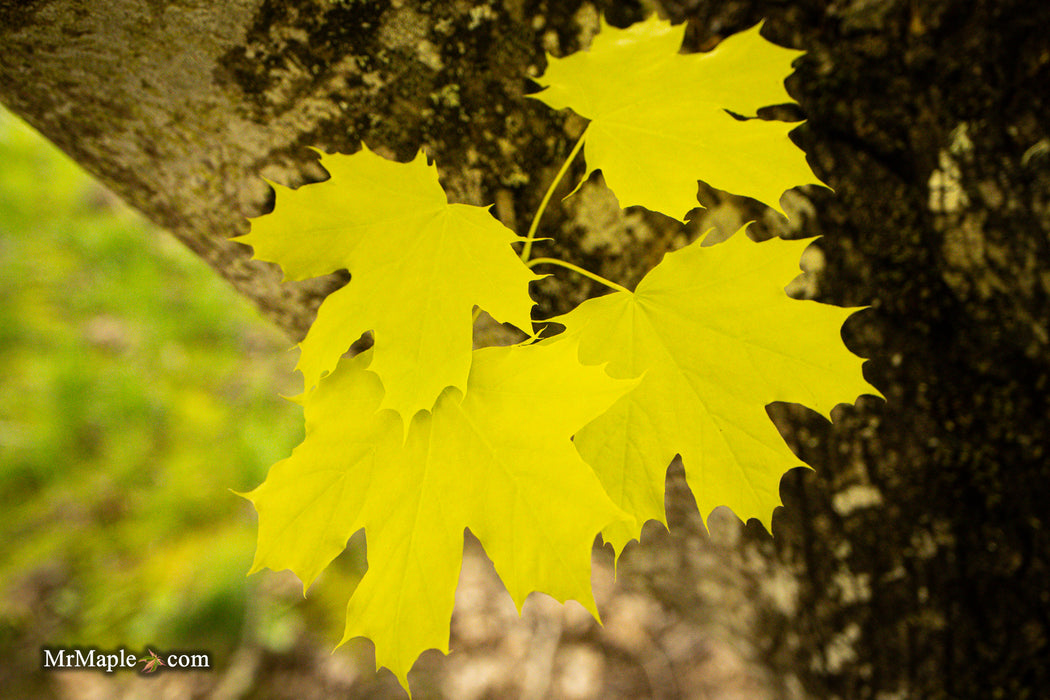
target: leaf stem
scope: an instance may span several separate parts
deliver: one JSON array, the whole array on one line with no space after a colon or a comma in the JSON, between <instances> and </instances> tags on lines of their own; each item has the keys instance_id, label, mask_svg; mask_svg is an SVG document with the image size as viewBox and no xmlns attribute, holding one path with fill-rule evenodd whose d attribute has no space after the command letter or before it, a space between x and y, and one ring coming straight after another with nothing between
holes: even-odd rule
<instances>
[{"instance_id":1,"label":"leaf stem","mask_svg":"<svg viewBox=\"0 0 1050 700\"><path fill-rule=\"evenodd\" d=\"M526 263L531 268L540 264L549 264L556 265L571 270L600 283L616 291L623 292L630 294L633 293L628 289L595 273L591 272L572 263L553 258L537 258Z\"/></svg>"},{"instance_id":2,"label":"leaf stem","mask_svg":"<svg viewBox=\"0 0 1050 700\"><path fill-rule=\"evenodd\" d=\"M524 242L524 246L520 256L523 262L527 263L531 255L532 246L540 220L555 190L582 147L589 125L583 132L565 160L545 194L532 220Z\"/></svg>"},{"instance_id":3,"label":"leaf stem","mask_svg":"<svg viewBox=\"0 0 1050 700\"><path fill-rule=\"evenodd\" d=\"M573 264L550 258L543 258L529 262L533 244L540 220L555 190L582 148L588 125L580 136L548 188L531 222L530 227L524 240L524 245L520 257L530 268L534 265L543 262L560 265L566 267L619 291L630 291L595 274L578 267ZM481 307L473 309L472 322L476 322L481 312Z\"/></svg>"}]
</instances>

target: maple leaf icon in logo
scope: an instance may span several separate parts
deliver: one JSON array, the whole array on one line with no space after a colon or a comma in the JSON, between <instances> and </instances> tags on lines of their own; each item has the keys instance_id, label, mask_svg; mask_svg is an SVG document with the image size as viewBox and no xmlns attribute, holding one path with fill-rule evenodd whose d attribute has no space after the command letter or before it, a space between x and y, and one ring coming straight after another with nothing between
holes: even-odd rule
<instances>
[{"instance_id":1,"label":"maple leaf icon in logo","mask_svg":"<svg viewBox=\"0 0 1050 700\"><path fill-rule=\"evenodd\" d=\"M141 659L138 661L145 664L142 673L151 673L155 671L158 666L163 666L165 665L153 650L146 649L149 653L150 657Z\"/></svg>"}]
</instances>

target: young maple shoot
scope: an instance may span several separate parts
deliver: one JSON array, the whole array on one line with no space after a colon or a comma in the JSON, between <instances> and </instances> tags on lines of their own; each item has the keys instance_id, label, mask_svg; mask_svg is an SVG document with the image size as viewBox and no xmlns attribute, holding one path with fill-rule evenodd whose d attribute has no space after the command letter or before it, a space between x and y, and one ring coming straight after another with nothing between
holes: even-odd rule
<instances>
[{"instance_id":1,"label":"young maple shoot","mask_svg":"<svg viewBox=\"0 0 1050 700\"><path fill-rule=\"evenodd\" d=\"M798 53L763 40L757 27L727 38L709 53L680 54L684 26L650 19L623 30L604 24L589 50L549 60L535 97L555 109L571 109L590 122L548 190L525 237L518 237L483 208L447 203L434 167L420 154L408 164L389 161L364 148L353 156L321 154L331 179L292 190L278 186L275 212L251 221L251 233L238 239L295 280L349 268L352 281L326 299L300 349L306 436L290 457L275 464L263 484L247 495L259 514L258 546L252 570L290 568L307 588L362 527L366 534L369 567L349 601L343 641L364 635L375 643L377 667L388 667L407 690L407 674L423 650L447 651L465 527L477 535L519 610L533 590L578 601L597 616L590 580L592 544L598 532L620 553L650 519L663 522L666 469L678 454L702 516L721 504L770 528L784 472L801 465L766 415L765 406L776 401L804 403L829 417L834 406L877 391L862 378L862 361L841 344L841 325L854 310L791 299L785 293L808 241L753 242L741 231L717 246L702 247L699 240L666 256L632 291L568 261L531 257L541 216L574 158L582 151L589 173L599 169L622 206L640 205L681 221L696 206L697 180L776 207L784 190L819 181L787 134L796 124L754 118L761 107L791 102L783 84ZM614 290L554 319L567 330L539 342L532 333L531 266L554 264L597 280ZM516 347L471 349L475 306L521 328L530 338ZM375 347L351 359L341 359L355 338L371 329Z\"/></svg>"}]
</instances>

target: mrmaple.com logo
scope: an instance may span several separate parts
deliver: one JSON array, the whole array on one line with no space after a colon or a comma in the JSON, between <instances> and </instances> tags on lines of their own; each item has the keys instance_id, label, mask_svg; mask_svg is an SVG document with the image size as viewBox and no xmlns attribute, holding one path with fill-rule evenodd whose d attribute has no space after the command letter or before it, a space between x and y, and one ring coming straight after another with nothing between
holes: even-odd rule
<instances>
[{"instance_id":1,"label":"mrmaple.com logo","mask_svg":"<svg viewBox=\"0 0 1050 700\"><path fill-rule=\"evenodd\" d=\"M210 654L206 652L186 652L158 653L148 647L142 654L136 655L122 649L106 652L91 648L54 649L42 648L42 667L46 670L61 669L65 670L82 669L95 669L110 673L116 670L133 669L142 664L141 673L152 673L160 668L205 670L212 669Z\"/></svg>"}]
</instances>

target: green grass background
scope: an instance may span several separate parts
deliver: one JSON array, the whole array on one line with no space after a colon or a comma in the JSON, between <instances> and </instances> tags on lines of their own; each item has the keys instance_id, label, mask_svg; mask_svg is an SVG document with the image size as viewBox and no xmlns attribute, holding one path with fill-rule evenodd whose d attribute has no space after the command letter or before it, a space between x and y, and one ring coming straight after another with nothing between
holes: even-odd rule
<instances>
[{"instance_id":1,"label":"green grass background","mask_svg":"<svg viewBox=\"0 0 1050 700\"><path fill-rule=\"evenodd\" d=\"M286 456L302 436L301 409L277 395L298 392L291 342L265 323L251 305L169 235L146 224L41 137L13 117L0 112L0 586L0 683L11 698L48 685L40 673L40 645L211 650L218 669L239 645L251 643L280 647L297 634L305 614L298 602L260 602L259 590L279 576L268 572L247 578L255 543L255 515L249 503L230 492L249 490L262 481L270 464ZM341 628L349 580L326 602L333 632L320 634L333 646Z\"/></svg>"}]
</instances>

